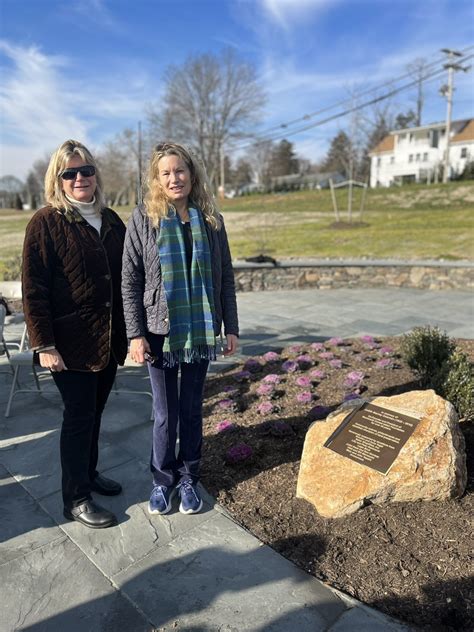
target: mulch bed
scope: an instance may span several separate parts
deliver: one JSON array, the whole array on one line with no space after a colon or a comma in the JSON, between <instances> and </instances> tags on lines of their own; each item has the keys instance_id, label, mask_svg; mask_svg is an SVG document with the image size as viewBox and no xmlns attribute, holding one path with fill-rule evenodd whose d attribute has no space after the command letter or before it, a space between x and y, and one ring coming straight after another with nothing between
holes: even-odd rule
<instances>
[{"instance_id":1,"label":"mulch bed","mask_svg":"<svg viewBox=\"0 0 474 632\"><path fill-rule=\"evenodd\" d=\"M465 437L468 461L468 486L463 498L436 502L400 503L366 507L347 517L332 520L320 517L310 503L295 497L300 461L305 435L314 418L335 409L355 389L365 397L396 394L420 388L416 377L399 356L400 338L366 339L325 341L323 350L317 343L285 348L276 362L255 357L261 367L250 362L208 379L204 404L204 450L202 466L202 482L234 518L262 541L317 578L371 606L423 630L437 631L474 630L472 580L469 564L471 546L470 521L473 514L474 430L472 423L464 420L461 424ZM474 360L474 341L460 340L456 344ZM264 379L270 374L279 376L280 382L274 385ZM297 371L293 364L282 366L288 360L298 363ZM265 412L269 404L274 407L274 412ZM348 374L352 375L352 385L347 384ZM272 394L261 393L272 388Z\"/></svg>"}]
</instances>

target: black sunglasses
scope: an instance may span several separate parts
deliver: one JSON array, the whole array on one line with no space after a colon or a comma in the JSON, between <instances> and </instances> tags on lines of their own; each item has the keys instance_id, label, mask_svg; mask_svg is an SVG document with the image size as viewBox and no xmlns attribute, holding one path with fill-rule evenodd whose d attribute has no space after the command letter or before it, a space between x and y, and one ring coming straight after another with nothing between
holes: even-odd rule
<instances>
[{"instance_id":1,"label":"black sunglasses","mask_svg":"<svg viewBox=\"0 0 474 632\"><path fill-rule=\"evenodd\" d=\"M82 177L90 177L94 176L96 172L96 168L91 165L83 165L85 166L74 168L69 168L60 173L60 177L65 180L72 180L76 178L78 173L80 173Z\"/></svg>"}]
</instances>

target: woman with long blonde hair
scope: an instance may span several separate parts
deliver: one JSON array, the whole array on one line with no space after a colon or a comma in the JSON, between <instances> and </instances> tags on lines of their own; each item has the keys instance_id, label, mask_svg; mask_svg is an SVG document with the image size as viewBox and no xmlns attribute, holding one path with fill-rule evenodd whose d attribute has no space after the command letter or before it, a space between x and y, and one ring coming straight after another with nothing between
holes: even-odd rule
<instances>
[{"instance_id":1,"label":"woman with long blonde hair","mask_svg":"<svg viewBox=\"0 0 474 632\"><path fill-rule=\"evenodd\" d=\"M98 444L102 413L112 387L118 364L123 364L128 351L121 296L121 264L125 227L119 216L105 205L99 169L90 151L80 142L68 139L51 156L45 179L46 206L35 213L27 226L24 244L22 274L24 312L31 346L42 367L49 369L63 400L64 409L60 443L64 516L92 528L104 528L117 524L115 515L94 502L91 493L110 496L121 493L120 484L97 473Z\"/></svg>"},{"instance_id":2,"label":"woman with long blonde hair","mask_svg":"<svg viewBox=\"0 0 474 632\"><path fill-rule=\"evenodd\" d=\"M170 511L174 494L178 491L180 498L179 510L184 514L200 512L202 504L198 486L202 439L202 403L204 383L209 363L216 358L216 340L223 324L226 337L225 355L232 355L237 350L238 324L234 279L230 252L223 220L217 208L203 167L190 150L178 143L164 142L156 146L151 157L148 174L148 189L144 205L135 209L128 223L125 241L122 276L122 289L127 335L130 341L130 357L139 364L147 361L153 393L154 424L150 468L154 479L149 504L149 513L164 514ZM175 453L179 426L179 451ZM181 376L178 389L178 372Z\"/></svg>"}]
</instances>

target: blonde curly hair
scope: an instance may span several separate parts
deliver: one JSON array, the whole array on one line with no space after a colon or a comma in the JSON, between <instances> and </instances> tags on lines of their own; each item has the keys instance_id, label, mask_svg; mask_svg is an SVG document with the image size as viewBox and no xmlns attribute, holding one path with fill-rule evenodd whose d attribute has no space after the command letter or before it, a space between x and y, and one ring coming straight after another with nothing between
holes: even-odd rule
<instances>
[{"instance_id":1,"label":"blonde curly hair","mask_svg":"<svg viewBox=\"0 0 474 632\"><path fill-rule=\"evenodd\" d=\"M147 182L148 188L144 201L146 211L154 226L158 226L160 219L168 216L169 209L173 207L161 185L159 178L159 169L158 164L162 157L174 155L182 159L190 170L192 187L189 198L191 203L201 211L205 220L213 229L218 230L221 226L221 217L211 190L204 167L195 155L186 147L178 143L166 141L156 145L152 153L148 170Z\"/></svg>"},{"instance_id":2,"label":"blonde curly hair","mask_svg":"<svg viewBox=\"0 0 474 632\"><path fill-rule=\"evenodd\" d=\"M63 190L60 174L65 170L70 159L76 156L81 158L86 164L94 166L96 170L95 176L96 180L96 189L94 194L95 200L95 207L98 212L106 206L101 176L97 164L89 150L81 143L75 140L66 140L52 155L45 176L45 198L48 204L59 209L72 210L74 205L68 200Z\"/></svg>"}]
</instances>

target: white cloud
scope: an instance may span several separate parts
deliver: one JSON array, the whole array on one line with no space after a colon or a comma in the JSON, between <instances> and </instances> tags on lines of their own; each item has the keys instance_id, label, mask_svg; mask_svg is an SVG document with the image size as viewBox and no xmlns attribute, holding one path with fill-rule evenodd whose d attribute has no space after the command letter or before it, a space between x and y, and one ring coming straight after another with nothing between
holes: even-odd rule
<instances>
[{"instance_id":1,"label":"white cloud","mask_svg":"<svg viewBox=\"0 0 474 632\"><path fill-rule=\"evenodd\" d=\"M260 0L262 8L270 18L281 26L286 28L289 21L298 21L305 18L310 13L314 14L316 10L325 8L330 5L333 5L340 0Z\"/></svg>"},{"instance_id":2,"label":"white cloud","mask_svg":"<svg viewBox=\"0 0 474 632\"><path fill-rule=\"evenodd\" d=\"M0 167L0 175L11 174L24 178L35 159L42 158L66 139L75 138L92 147L94 142L100 142L127 126L134 126L143 116L143 103L157 97L160 87L150 80L146 72L129 67L119 75L114 74L109 77L92 76L89 70L83 79L79 75L76 60L64 57L48 56L35 46L22 47L0 40L0 67L4 78L0 91L0 113L2 120L0 131L3 149Z\"/></svg>"},{"instance_id":3,"label":"white cloud","mask_svg":"<svg viewBox=\"0 0 474 632\"><path fill-rule=\"evenodd\" d=\"M61 73L64 69L65 59L57 57L47 57L35 47L23 48L0 41L0 52L4 53L10 62L3 67L4 82L0 90L0 110L2 114L2 135L8 150L7 154L15 163L30 153L30 158L27 163L26 171L35 158L43 156L44 152L70 137L76 136L87 141L88 135L88 125L74 113L74 108L70 107L69 98L64 90L64 84L61 80ZM5 165L1 167L14 173L10 166L18 169L20 165Z\"/></svg>"}]
</instances>

